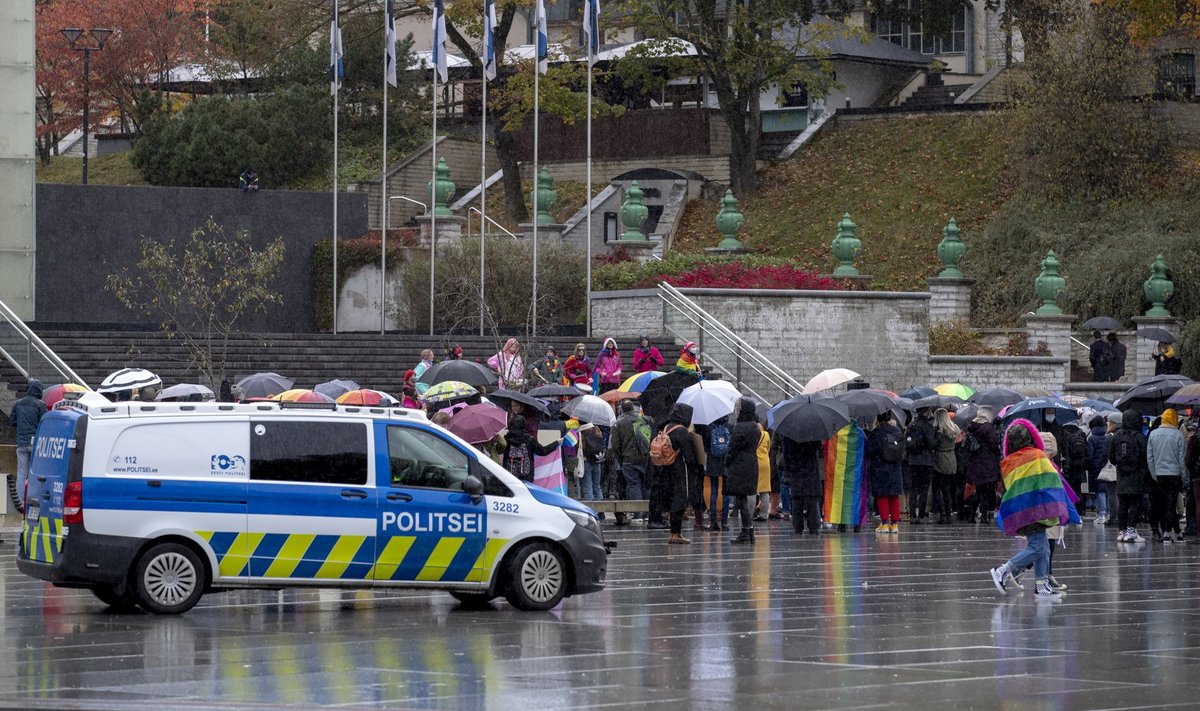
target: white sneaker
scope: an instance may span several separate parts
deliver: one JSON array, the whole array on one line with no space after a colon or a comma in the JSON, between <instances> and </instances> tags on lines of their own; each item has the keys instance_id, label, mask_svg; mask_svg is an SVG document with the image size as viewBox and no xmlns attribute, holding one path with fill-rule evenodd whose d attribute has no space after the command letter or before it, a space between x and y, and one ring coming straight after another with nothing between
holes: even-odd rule
<instances>
[{"instance_id":1,"label":"white sneaker","mask_svg":"<svg viewBox=\"0 0 1200 711\"><path fill-rule=\"evenodd\" d=\"M1128 530L1127 539L1125 539L1129 542L1144 543L1146 539L1137 533L1136 529L1131 528Z\"/></svg>"},{"instance_id":2,"label":"white sneaker","mask_svg":"<svg viewBox=\"0 0 1200 711\"><path fill-rule=\"evenodd\" d=\"M1048 585L1054 590L1058 591L1062 591L1067 589L1067 585L1064 584L1058 581L1053 575L1049 575L1047 579Z\"/></svg>"},{"instance_id":3,"label":"white sneaker","mask_svg":"<svg viewBox=\"0 0 1200 711\"><path fill-rule=\"evenodd\" d=\"M1041 600L1053 600L1057 601L1063 599L1063 593L1053 589L1047 581L1037 581L1035 591L1035 598Z\"/></svg>"},{"instance_id":4,"label":"white sneaker","mask_svg":"<svg viewBox=\"0 0 1200 711\"><path fill-rule=\"evenodd\" d=\"M1006 583L1005 578L1009 575L1007 572L1002 573L1000 568L994 568L990 570L991 577L995 587L1003 595L1007 595Z\"/></svg>"},{"instance_id":5,"label":"white sneaker","mask_svg":"<svg viewBox=\"0 0 1200 711\"><path fill-rule=\"evenodd\" d=\"M1131 535L1130 529L1126 528L1118 532L1117 538L1117 542L1128 542L1132 540Z\"/></svg>"},{"instance_id":6,"label":"white sneaker","mask_svg":"<svg viewBox=\"0 0 1200 711\"><path fill-rule=\"evenodd\" d=\"M1005 572L1003 581L1006 587L1010 586L1020 591L1024 591L1025 587L1020 583L1017 577L1010 572Z\"/></svg>"}]
</instances>

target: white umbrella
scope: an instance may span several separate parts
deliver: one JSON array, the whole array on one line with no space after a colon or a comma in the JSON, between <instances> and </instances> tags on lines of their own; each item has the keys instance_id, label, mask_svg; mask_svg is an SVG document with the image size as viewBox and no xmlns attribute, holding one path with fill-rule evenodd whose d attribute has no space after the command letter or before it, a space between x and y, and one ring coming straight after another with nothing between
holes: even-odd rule
<instances>
[{"instance_id":1,"label":"white umbrella","mask_svg":"<svg viewBox=\"0 0 1200 711\"><path fill-rule=\"evenodd\" d=\"M851 370L843 368L833 368L821 372L808 381L804 388L804 393L811 393L832 388L851 381L862 376Z\"/></svg>"},{"instance_id":2,"label":"white umbrella","mask_svg":"<svg viewBox=\"0 0 1200 711\"><path fill-rule=\"evenodd\" d=\"M108 375L96 390L102 394L137 389L161 384L161 379L155 374L147 370L139 368L125 368Z\"/></svg>"},{"instance_id":3,"label":"white umbrella","mask_svg":"<svg viewBox=\"0 0 1200 711\"><path fill-rule=\"evenodd\" d=\"M592 395L583 395L571 400L562 406L561 412L584 422L589 422L596 425L612 427L617 419L611 405L599 397Z\"/></svg>"},{"instance_id":4,"label":"white umbrella","mask_svg":"<svg viewBox=\"0 0 1200 711\"><path fill-rule=\"evenodd\" d=\"M741 394L730 382L719 380L706 380L685 388L679 395L676 403L690 405L693 411L692 424L706 425L733 413Z\"/></svg>"},{"instance_id":5,"label":"white umbrella","mask_svg":"<svg viewBox=\"0 0 1200 711\"><path fill-rule=\"evenodd\" d=\"M360 389L360 386L352 380L338 379L333 380L324 382L313 387L314 391L335 399L348 392Z\"/></svg>"},{"instance_id":6,"label":"white umbrella","mask_svg":"<svg viewBox=\"0 0 1200 711\"><path fill-rule=\"evenodd\" d=\"M183 383L168 387L159 392L155 399L157 401L167 401L195 396L199 396L202 400L209 400L214 399L215 395L213 391L206 386L198 384Z\"/></svg>"}]
</instances>

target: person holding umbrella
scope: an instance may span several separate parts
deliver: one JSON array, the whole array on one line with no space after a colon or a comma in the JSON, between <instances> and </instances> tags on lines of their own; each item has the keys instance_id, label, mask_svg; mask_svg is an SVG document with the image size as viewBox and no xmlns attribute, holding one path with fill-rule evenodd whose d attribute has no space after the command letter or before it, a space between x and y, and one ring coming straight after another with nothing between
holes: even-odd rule
<instances>
[{"instance_id":1,"label":"person holding umbrella","mask_svg":"<svg viewBox=\"0 0 1200 711\"><path fill-rule=\"evenodd\" d=\"M897 533L900 520L900 497L903 492L903 479L901 465L904 453L904 436L900 429L892 423L891 411L876 416L876 425L868 435L865 452L867 458L869 486L875 498L881 521L876 533Z\"/></svg>"},{"instance_id":2,"label":"person holding umbrella","mask_svg":"<svg viewBox=\"0 0 1200 711\"><path fill-rule=\"evenodd\" d=\"M1107 382L1115 382L1119 381L1124 377L1126 364L1127 350L1126 346L1120 342L1119 338L1115 332L1109 332L1106 338L1108 345L1110 360L1109 359L1110 366L1106 368Z\"/></svg>"},{"instance_id":3,"label":"person holding umbrella","mask_svg":"<svg viewBox=\"0 0 1200 711\"><path fill-rule=\"evenodd\" d=\"M1163 342L1159 342L1157 352L1151 357L1155 362L1155 375L1172 375L1181 373L1182 363L1171 343Z\"/></svg>"},{"instance_id":4,"label":"person holding umbrella","mask_svg":"<svg viewBox=\"0 0 1200 711\"><path fill-rule=\"evenodd\" d=\"M1161 415L1161 425L1149 434L1147 446L1147 464L1155 484L1151 492L1151 512L1152 528L1161 531L1161 542L1166 543L1172 542L1172 533L1176 542L1183 542L1176 507L1179 495L1188 483L1188 474L1185 462L1186 440L1183 433L1178 427L1178 415L1176 410L1169 408Z\"/></svg>"},{"instance_id":5,"label":"person holding umbrella","mask_svg":"<svg viewBox=\"0 0 1200 711\"><path fill-rule=\"evenodd\" d=\"M1094 330L1092 334L1093 340L1089 347L1089 361L1093 371L1093 381L1098 382L1107 382L1108 374L1108 368L1111 358L1111 353L1109 344L1105 342L1099 330Z\"/></svg>"},{"instance_id":6,"label":"person holding umbrella","mask_svg":"<svg viewBox=\"0 0 1200 711\"><path fill-rule=\"evenodd\" d=\"M928 503L929 491L932 480L936 441L932 407L921 407L906 431L906 447L908 466L911 477L910 498L910 523L921 524L928 515Z\"/></svg>"},{"instance_id":7,"label":"person holding umbrella","mask_svg":"<svg viewBox=\"0 0 1200 711\"><path fill-rule=\"evenodd\" d=\"M1120 413L1119 427L1109 440L1108 459L1117 469L1118 521L1118 542L1142 543L1146 540L1136 532L1136 525L1141 509L1141 500L1146 493L1150 477L1146 453L1147 449L1147 437L1142 431L1142 419L1140 413L1132 408L1128 408Z\"/></svg>"}]
</instances>

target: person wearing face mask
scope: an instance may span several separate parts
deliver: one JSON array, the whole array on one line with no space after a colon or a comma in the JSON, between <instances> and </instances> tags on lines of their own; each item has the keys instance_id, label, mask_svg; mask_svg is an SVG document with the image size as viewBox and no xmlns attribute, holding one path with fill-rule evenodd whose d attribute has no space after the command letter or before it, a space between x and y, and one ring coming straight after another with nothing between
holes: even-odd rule
<instances>
[{"instance_id":1,"label":"person wearing face mask","mask_svg":"<svg viewBox=\"0 0 1200 711\"><path fill-rule=\"evenodd\" d=\"M1063 424L1059 420L1057 411L1053 408L1048 408L1042 411L1042 423L1039 431L1048 432L1054 436L1056 443L1060 443L1064 442L1064 436ZM1065 447L1059 447L1059 451L1051 457L1054 464L1058 467L1059 471L1067 471L1067 452Z\"/></svg>"}]
</instances>

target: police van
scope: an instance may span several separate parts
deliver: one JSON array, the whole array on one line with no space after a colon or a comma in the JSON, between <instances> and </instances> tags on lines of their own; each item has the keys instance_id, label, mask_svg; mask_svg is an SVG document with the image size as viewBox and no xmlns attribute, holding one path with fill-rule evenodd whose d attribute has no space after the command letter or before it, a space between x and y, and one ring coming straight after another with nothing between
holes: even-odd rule
<instances>
[{"instance_id":1,"label":"police van","mask_svg":"<svg viewBox=\"0 0 1200 711\"><path fill-rule=\"evenodd\" d=\"M237 588L276 588L292 586L397 587L441 589L467 603L481 603L502 596L519 609L545 611L569 596L603 589L608 553L595 513L572 499L520 481L465 442L413 410L290 403L114 403L89 392L75 402L61 402L42 419L35 439L17 562L20 571L62 587L87 588L103 603L171 615L191 609L204 593Z\"/></svg>"}]
</instances>

